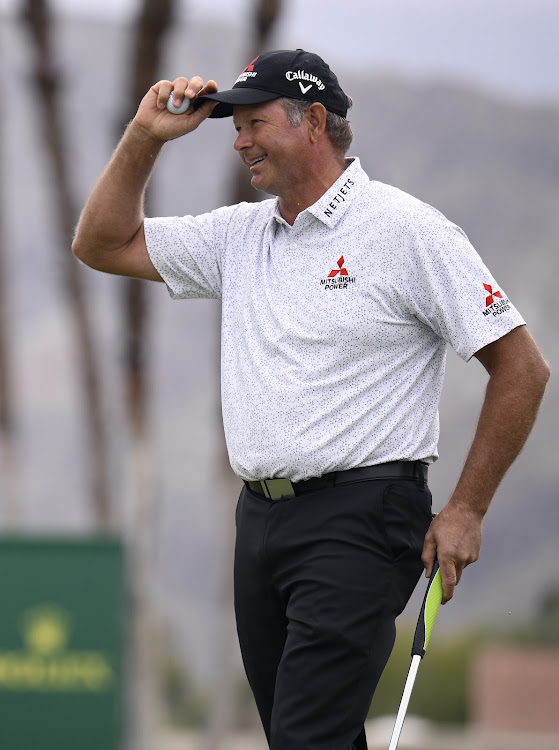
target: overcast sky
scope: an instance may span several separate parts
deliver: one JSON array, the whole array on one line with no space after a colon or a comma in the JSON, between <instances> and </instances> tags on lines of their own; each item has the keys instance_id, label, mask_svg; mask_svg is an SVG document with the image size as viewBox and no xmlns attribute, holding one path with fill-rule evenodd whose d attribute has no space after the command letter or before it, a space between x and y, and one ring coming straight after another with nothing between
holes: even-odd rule
<instances>
[{"instance_id":1,"label":"overcast sky","mask_svg":"<svg viewBox=\"0 0 559 750\"><path fill-rule=\"evenodd\" d=\"M280 29L281 44L290 47L300 46L320 53L336 68L388 69L410 76L432 76L458 79L516 98L559 102L559 0L285 0L285 8ZM239 25L248 24L252 0L180 0L181 11L192 20L217 19ZM130 19L140 0L51 0L51 5L59 11L123 19ZM16 10L21 0L0 0L0 11L9 14Z\"/></svg>"}]
</instances>

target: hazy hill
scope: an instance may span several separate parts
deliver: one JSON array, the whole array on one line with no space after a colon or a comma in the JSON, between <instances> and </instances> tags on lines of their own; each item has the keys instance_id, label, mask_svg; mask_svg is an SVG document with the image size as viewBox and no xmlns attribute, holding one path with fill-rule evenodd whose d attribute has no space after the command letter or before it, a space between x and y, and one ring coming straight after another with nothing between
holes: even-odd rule
<instances>
[{"instance_id":1,"label":"hazy hill","mask_svg":"<svg viewBox=\"0 0 559 750\"><path fill-rule=\"evenodd\" d=\"M340 69L341 82L356 101L351 116L356 135L354 149L372 178L396 185L433 204L464 228L509 296L518 305L552 364L559 359L556 339L559 217L559 109L517 105L449 84L421 85L371 74L356 80ZM2 107L4 234L10 248L11 327L26 515L30 529L87 529L83 476L83 445L70 324L60 288L56 229L51 221L52 197L28 73L27 40L4 22L1 29L2 82L10 87L9 105ZM152 412L159 506L159 561L161 604L187 639L196 639L190 653L202 664L215 617L217 566L230 564L219 552L219 543L229 531L234 500L227 506L213 498L216 412L216 305L210 302L171 303L163 286L152 285ZM557 390L553 381L540 423L523 456L507 477L488 517L481 561L466 572L456 601L444 611L439 627L462 626L480 617L503 619L511 612L518 617L533 608L543 590L557 580L558 484ZM127 84L123 74L127 37L121 28L97 22L62 21L59 35L60 61L65 72L68 151L73 162L76 205L80 206L114 146L116 123L120 120L119 95ZM157 214L197 213L226 202L234 163L231 122L209 122L190 138L168 145L155 178ZM479 363L464 364L450 351L447 382L441 407L441 458L430 474L437 509L451 490L473 430L485 379ZM119 279L87 273L96 320L111 423L111 469L122 518L129 512L129 488L124 463L120 358ZM162 78L197 71L229 87L245 57L246 40L224 28L178 30L170 41Z\"/></svg>"}]
</instances>

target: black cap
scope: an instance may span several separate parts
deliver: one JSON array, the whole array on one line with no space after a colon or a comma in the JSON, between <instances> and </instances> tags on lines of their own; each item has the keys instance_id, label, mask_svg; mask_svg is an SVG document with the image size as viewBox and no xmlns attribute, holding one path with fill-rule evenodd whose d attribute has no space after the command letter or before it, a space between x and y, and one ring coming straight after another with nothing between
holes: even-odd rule
<instances>
[{"instance_id":1,"label":"black cap","mask_svg":"<svg viewBox=\"0 0 559 750\"><path fill-rule=\"evenodd\" d=\"M209 117L218 118L233 116L233 106L256 104L283 97L321 103L328 110L345 118L347 114L347 98L340 86L337 78L323 59L315 54L299 49L266 52L254 59L238 77L232 89L206 95L197 100L196 104L208 100L219 101Z\"/></svg>"}]
</instances>

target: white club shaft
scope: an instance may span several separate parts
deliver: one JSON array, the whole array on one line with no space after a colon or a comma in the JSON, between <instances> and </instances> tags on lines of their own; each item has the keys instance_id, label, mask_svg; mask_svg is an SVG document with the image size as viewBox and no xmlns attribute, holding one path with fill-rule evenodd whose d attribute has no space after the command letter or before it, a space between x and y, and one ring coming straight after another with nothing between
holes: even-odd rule
<instances>
[{"instance_id":1,"label":"white club shaft","mask_svg":"<svg viewBox=\"0 0 559 750\"><path fill-rule=\"evenodd\" d=\"M399 708L394 727L389 747L389 750L396 750L399 740L407 710L413 687L418 669L421 659L421 655L413 655L411 665L408 674Z\"/></svg>"}]
</instances>

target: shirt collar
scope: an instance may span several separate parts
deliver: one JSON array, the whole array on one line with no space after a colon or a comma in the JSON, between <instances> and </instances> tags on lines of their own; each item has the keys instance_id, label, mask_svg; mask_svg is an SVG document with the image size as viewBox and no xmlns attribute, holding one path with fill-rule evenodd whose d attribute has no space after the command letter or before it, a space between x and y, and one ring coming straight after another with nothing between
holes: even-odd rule
<instances>
[{"instance_id":1,"label":"shirt collar","mask_svg":"<svg viewBox=\"0 0 559 750\"><path fill-rule=\"evenodd\" d=\"M330 228L334 227L342 217L353 200L370 181L368 176L361 166L359 158L350 156L346 161L347 167L339 178L321 198L305 211L321 221ZM281 215L279 208L279 199L276 199L274 207L273 216L278 222L287 224Z\"/></svg>"},{"instance_id":2,"label":"shirt collar","mask_svg":"<svg viewBox=\"0 0 559 750\"><path fill-rule=\"evenodd\" d=\"M343 216L354 199L370 181L368 176L361 166L359 159L355 157L346 159L347 166L343 173L327 192L314 204L307 209L315 217L331 228L335 226Z\"/></svg>"}]
</instances>

